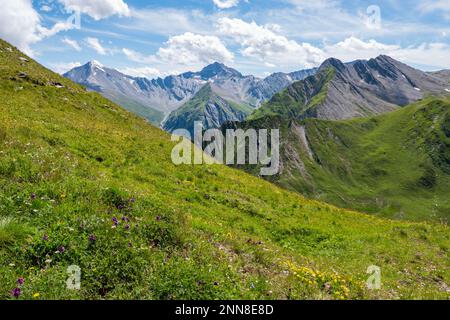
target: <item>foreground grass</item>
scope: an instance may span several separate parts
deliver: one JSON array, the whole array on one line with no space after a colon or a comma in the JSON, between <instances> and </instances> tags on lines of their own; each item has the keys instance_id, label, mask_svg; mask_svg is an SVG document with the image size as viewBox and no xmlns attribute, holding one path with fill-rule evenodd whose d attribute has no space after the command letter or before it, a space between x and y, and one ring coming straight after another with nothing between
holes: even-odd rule
<instances>
[{"instance_id":1,"label":"foreground grass","mask_svg":"<svg viewBox=\"0 0 450 320\"><path fill-rule=\"evenodd\" d=\"M449 298L450 233L446 225L385 220L312 201L241 172L222 166L174 166L170 159L172 143L166 134L94 93L88 93L82 88L44 69L33 61L23 62L18 57L25 57L5 42L0 43L0 298L12 300L11 289L21 288L19 299L287 299ZM370 264L382 267L382 289L377 291L367 290L364 285ZM76 264L82 271L81 290L66 289L67 268ZM18 285L17 280L23 277L25 283Z\"/></svg>"}]
</instances>

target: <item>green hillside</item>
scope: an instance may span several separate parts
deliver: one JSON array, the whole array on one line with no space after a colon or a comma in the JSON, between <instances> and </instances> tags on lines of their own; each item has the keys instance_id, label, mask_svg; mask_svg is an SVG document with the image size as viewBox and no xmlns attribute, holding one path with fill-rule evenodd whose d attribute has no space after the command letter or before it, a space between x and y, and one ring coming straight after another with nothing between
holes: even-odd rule
<instances>
[{"instance_id":1,"label":"green hillside","mask_svg":"<svg viewBox=\"0 0 450 320\"><path fill-rule=\"evenodd\" d=\"M17 286L17 278L24 277L19 299L284 299L450 298L450 233L447 225L386 220L312 201L239 171L222 166L174 166L169 158L173 145L167 134L103 98L45 69L0 40L0 262L0 298L13 299L10 292ZM366 270L372 264L382 268L382 289L373 291L365 289ZM71 264L81 267L81 291L66 289L67 269Z\"/></svg>"},{"instance_id":2,"label":"green hillside","mask_svg":"<svg viewBox=\"0 0 450 320\"><path fill-rule=\"evenodd\" d=\"M209 83L208 83L192 98L181 107L170 114L164 124L164 129L169 132L173 132L177 129L186 129L194 136L194 122L202 122L204 129L219 128L225 121L230 121L243 120L251 113L253 109L247 106L238 104L227 100L216 94Z\"/></svg>"},{"instance_id":3,"label":"green hillside","mask_svg":"<svg viewBox=\"0 0 450 320\"><path fill-rule=\"evenodd\" d=\"M302 81L295 82L289 87L274 95L271 100L262 105L259 109L256 110L246 119L250 121L262 118L268 116L277 116L289 119L294 119L304 116L308 111L324 101L326 97L328 89L328 85L335 75L335 69L331 67L319 70L315 76L311 76Z\"/></svg>"},{"instance_id":4,"label":"green hillside","mask_svg":"<svg viewBox=\"0 0 450 320\"><path fill-rule=\"evenodd\" d=\"M164 113L162 112L144 105L136 101L129 99L122 95L114 95L113 93L109 93L114 97L114 101L120 106L129 111L138 115L147 120L152 124L158 127L164 118Z\"/></svg>"},{"instance_id":5,"label":"green hillside","mask_svg":"<svg viewBox=\"0 0 450 320\"><path fill-rule=\"evenodd\" d=\"M445 98L431 98L378 117L341 121L326 121L314 119L307 119L303 121L288 121L270 117L247 123L247 127L280 127L282 131L282 150L283 172L273 181L286 188L297 191L307 196L343 207L395 219L450 221L450 100Z\"/></svg>"}]
</instances>

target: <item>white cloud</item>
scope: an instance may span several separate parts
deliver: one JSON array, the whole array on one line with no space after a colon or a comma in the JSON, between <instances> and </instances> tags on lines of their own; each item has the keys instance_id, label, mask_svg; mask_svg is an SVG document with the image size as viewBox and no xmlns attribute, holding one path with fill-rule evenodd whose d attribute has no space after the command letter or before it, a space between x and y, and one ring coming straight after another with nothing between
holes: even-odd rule
<instances>
[{"instance_id":1,"label":"white cloud","mask_svg":"<svg viewBox=\"0 0 450 320\"><path fill-rule=\"evenodd\" d=\"M214 36L204 36L188 32L183 34L172 37L166 42L164 47L159 48L156 54L146 55L127 48L122 48L122 53L131 61L152 66L151 69L164 70L164 72L152 72L156 75L178 74L184 72L198 70L202 68L206 65L215 62L229 63L233 62L234 54L230 52L219 38ZM151 73L150 70L144 70L147 74Z\"/></svg>"},{"instance_id":2,"label":"white cloud","mask_svg":"<svg viewBox=\"0 0 450 320\"><path fill-rule=\"evenodd\" d=\"M410 65L415 65L425 67L429 69L433 69L450 68L450 60L447 58L450 51L450 44L442 43L424 43L420 45L403 48L401 46L384 44L373 40L364 41L353 36L333 45L329 45L325 46L324 50L327 57L334 57L346 62L361 59L368 59L376 57L379 55L384 54Z\"/></svg>"},{"instance_id":3,"label":"white cloud","mask_svg":"<svg viewBox=\"0 0 450 320\"><path fill-rule=\"evenodd\" d=\"M0 37L12 43L27 53L31 54L32 52L30 45L37 42L41 39L38 28L40 24L40 18L37 12L33 9L31 0L17 0L13 1L2 1L2 7L0 11Z\"/></svg>"},{"instance_id":4,"label":"white cloud","mask_svg":"<svg viewBox=\"0 0 450 320\"><path fill-rule=\"evenodd\" d=\"M69 38L66 37L62 39L62 42L66 44L71 47L77 51L81 51L82 50L80 46L76 40L73 40Z\"/></svg>"},{"instance_id":5,"label":"white cloud","mask_svg":"<svg viewBox=\"0 0 450 320\"><path fill-rule=\"evenodd\" d=\"M188 31L197 34L211 34L211 25L220 17L225 13L219 12L208 14L200 10L187 10L171 8L159 8L141 9L131 9L131 15L132 19L127 20L126 23L116 23L115 25L124 30L136 30L146 32L151 31L152 34L160 35L168 37L184 33Z\"/></svg>"},{"instance_id":6,"label":"white cloud","mask_svg":"<svg viewBox=\"0 0 450 320\"><path fill-rule=\"evenodd\" d=\"M396 45L389 45L378 42L374 40L363 41L355 37L350 37L335 44L325 46L324 51L328 57L334 57L342 60L347 62L359 59L366 59L373 58L381 54L386 54L400 49L400 47Z\"/></svg>"},{"instance_id":7,"label":"white cloud","mask_svg":"<svg viewBox=\"0 0 450 320\"><path fill-rule=\"evenodd\" d=\"M163 76L165 75L161 73L161 71L155 68L147 67L136 67L138 68L132 67L124 67L126 68L119 69L119 71L127 75L129 75L135 77L144 77L149 79L153 79L157 77Z\"/></svg>"},{"instance_id":8,"label":"white cloud","mask_svg":"<svg viewBox=\"0 0 450 320\"><path fill-rule=\"evenodd\" d=\"M295 61L298 64L307 67L316 65L322 61L324 57L322 50L307 43L298 43L275 32L280 30L278 25L271 25L261 26L253 22L249 23L239 19L221 18L218 22L218 28L221 34L232 38L236 43L240 44L242 48L241 52L243 56L250 57L255 57L266 63L289 64Z\"/></svg>"},{"instance_id":9,"label":"white cloud","mask_svg":"<svg viewBox=\"0 0 450 320\"><path fill-rule=\"evenodd\" d=\"M80 62L71 62L67 63L63 62L59 62L57 63L53 63L49 65L49 68L55 72L61 74L62 74L76 67L78 67L82 65Z\"/></svg>"},{"instance_id":10,"label":"white cloud","mask_svg":"<svg viewBox=\"0 0 450 320\"><path fill-rule=\"evenodd\" d=\"M149 64L157 62L157 58L153 55L151 55L147 56L133 50L127 48L123 48L122 51L125 56L131 61L140 63Z\"/></svg>"},{"instance_id":11,"label":"white cloud","mask_svg":"<svg viewBox=\"0 0 450 320\"><path fill-rule=\"evenodd\" d=\"M48 5L42 5L40 9L40 10L44 12L48 12L52 11L52 8Z\"/></svg>"},{"instance_id":12,"label":"white cloud","mask_svg":"<svg viewBox=\"0 0 450 320\"><path fill-rule=\"evenodd\" d=\"M61 0L57 0L69 11L79 11L90 16L96 20L103 19L114 15L123 16L130 16L130 10L127 4L122 0Z\"/></svg>"},{"instance_id":13,"label":"white cloud","mask_svg":"<svg viewBox=\"0 0 450 320\"><path fill-rule=\"evenodd\" d=\"M181 64L209 63L217 61L222 62L229 62L233 60L234 56L225 46L219 38L214 36L204 36L188 32L181 35L171 37L166 44L166 47L159 49L157 54L162 60L174 62Z\"/></svg>"},{"instance_id":14,"label":"white cloud","mask_svg":"<svg viewBox=\"0 0 450 320\"><path fill-rule=\"evenodd\" d=\"M226 9L231 8L238 5L239 4L239 0L213 0L213 2L218 8L222 9Z\"/></svg>"},{"instance_id":15,"label":"white cloud","mask_svg":"<svg viewBox=\"0 0 450 320\"><path fill-rule=\"evenodd\" d=\"M106 55L107 53L107 49L104 48L101 44L99 40L99 39L93 37L89 37L85 39L85 40L87 44L91 49L95 50L98 54L102 55Z\"/></svg>"},{"instance_id":16,"label":"white cloud","mask_svg":"<svg viewBox=\"0 0 450 320\"><path fill-rule=\"evenodd\" d=\"M50 37L62 31L66 31L75 28L70 22L59 22L54 25L50 29L46 28L41 25L41 19L37 11L33 8L31 0L16 0L14 1L3 1L0 13L0 37L10 42L28 54L33 55L33 51L29 46L38 42L47 37Z\"/></svg>"}]
</instances>

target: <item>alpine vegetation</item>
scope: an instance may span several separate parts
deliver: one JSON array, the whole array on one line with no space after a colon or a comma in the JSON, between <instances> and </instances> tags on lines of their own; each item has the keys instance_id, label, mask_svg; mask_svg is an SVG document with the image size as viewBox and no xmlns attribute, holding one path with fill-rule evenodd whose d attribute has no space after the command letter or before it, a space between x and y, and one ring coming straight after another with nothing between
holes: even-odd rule
<instances>
[{"instance_id":1,"label":"alpine vegetation","mask_svg":"<svg viewBox=\"0 0 450 320\"><path fill-rule=\"evenodd\" d=\"M280 138L279 129L272 129L270 132L270 146L269 143L269 135L267 129L261 129L257 130L253 129L244 130L240 129L229 129L225 130L225 137L221 130L217 129L209 129L204 132L202 122L195 122L194 127L194 135L193 140L190 132L186 129L178 129L173 132L171 140L175 142L180 142L172 149L172 161L175 165L186 164L193 164L197 165L210 164L245 165L261 166L259 173L262 176L272 176L278 174L280 169ZM194 145L190 142L194 140Z\"/></svg>"}]
</instances>

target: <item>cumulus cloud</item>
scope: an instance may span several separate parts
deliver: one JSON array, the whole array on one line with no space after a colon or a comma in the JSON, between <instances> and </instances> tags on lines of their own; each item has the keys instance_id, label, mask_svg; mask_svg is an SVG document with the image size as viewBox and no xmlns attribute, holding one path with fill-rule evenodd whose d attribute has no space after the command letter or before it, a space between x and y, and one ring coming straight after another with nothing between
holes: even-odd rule
<instances>
[{"instance_id":1,"label":"cumulus cloud","mask_svg":"<svg viewBox=\"0 0 450 320\"><path fill-rule=\"evenodd\" d=\"M213 0L213 2L218 8L222 9L226 9L231 8L238 5L239 1L240 0Z\"/></svg>"},{"instance_id":2,"label":"cumulus cloud","mask_svg":"<svg viewBox=\"0 0 450 320\"><path fill-rule=\"evenodd\" d=\"M334 57L346 62L361 59L370 59L382 54L388 55L398 60L410 65L423 66L432 69L450 68L450 62L448 58L448 52L450 52L450 45L445 43L424 43L417 46L411 46L404 48L398 45L393 45L385 44L372 40L365 41L354 37L350 37L335 44L325 46L324 51L327 57Z\"/></svg>"},{"instance_id":3,"label":"cumulus cloud","mask_svg":"<svg viewBox=\"0 0 450 320\"><path fill-rule=\"evenodd\" d=\"M208 63L217 61L224 62L228 62L233 60L234 56L225 46L219 38L215 36L204 36L188 32L181 35L171 37L166 44L166 47L160 48L157 54L160 58L166 61L175 61L180 64L194 64L199 62Z\"/></svg>"},{"instance_id":4,"label":"cumulus cloud","mask_svg":"<svg viewBox=\"0 0 450 320\"><path fill-rule=\"evenodd\" d=\"M106 55L107 53L107 49L102 46L99 40L99 39L93 37L89 37L85 39L85 40L87 44L91 49L95 50L98 54L102 55Z\"/></svg>"},{"instance_id":5,"label":"cumulus cloud","mask_svg":"<svg viewBox=\"0 0 450 320\"><path fill-rule=\"evenodd\" d=\"M66 37L62 39L62 41L63 43L69 46L77 51L81 51L82 50L81 47L76 40L73 40L69 38Z\"/></svg>"},{"instance_id":6,"label":"cumulus cloud","mask_svg":"<svg viewBox=\"0 0 450 320\"><path fill-rule=\"evenodd\" d=\"M75 26L69 21L56 23L50 28L43 27L41 23L41 18L37 12L33 7L31 0L16 0L14 1L3 1L0 13L0 37L12 43L28 54L33 55L30 45L40 41L45 38L50 37L62 31L72 30Z\"/></svg>"},{"instance_id":7,"label":"cumulus cloud","mask_svg":"<svg viewBox=\"0 0 450 320\"><path fill-rule=\"evenodd\" d=\"M155 54L150 55L146 55L127 48L122 48L122 53L131 61L146 65L150 65L158 70L164 70L164 72L152 72L156 75L178 74L183 72L197 70L213 62L232 63L234 58L234 53L230 52L219 38L214 36L205 36L188 32L183 34L171 37ZM150 70L144 70L148 75Z\"/></svg>"},{"instance_id":8,"label":"cumulus cloud","mask_svg":"<svg viewBox=\"0 0 450 320\"><path fill-rule=\"evenodd\" d=\"M71 11L79 11L90 16L96 20L103 19L114 15L123 16L130 16L130 10L127 4L122 0L61 0L57 0L62 4L63 4L66 10Z\"/></svg>"},{"instance_id":9,"label":"cumulus cloud","mask_svg":"<svg viewBox=\"0 0 450 320\"><path fill-rule=\"evenodd\" d=\"M242 47L241 52L243 56L250 57L255 57L267 63L290 63L294 60L306 67L319 64L324 58L322 50L307 43L299 43L277 33L280 29L278 25L267 25L263 26L259 25L254 22L249 23L240 19L222 18L218 22L218 28L220 33L231 38Z\"/></svg>"},{"instance_id":10,"label":"cumulus cloud","mask_svg":"<svg viewBox=\"0 0 450 320\"><path fill-rule=\"evenodd\" d=\"M33 9L31 0L17 0L13 1L3 1L1 10L0 11L0 37L12 43L29 54L31 53L30 45L42 39L41 35L39 34L40 18L37 12Z\"/></svg>"},{"instance_id":11,"label":"cumulus cloud","mask_svg":"<svg viewBox=\"0 0 450 320\"><path fill-rule=\"evenodd\" d=\"M157 62L157 58L153 55L149 55L147 56L143 54L127 48L122 48L122 52L130 61L147 64L155 63Z\"/></svg>"},{"instance_id":12,"label":"cumulus cloud","mask_svg":"<svg viewBox=\"0 0 450 320\"><path fill-rule=\"evenodd\" d=\"M372 39L367 41L364 41L358 38L354 37L350 37L335 44L325 46L324 50L327 56L336 58L340 59L344 61L351 61L359 59L367 59L375 57L379 55L393 52L400 49L400 46L396 45L389 45L378 42Z\"/></svg>"}]
</instances>

